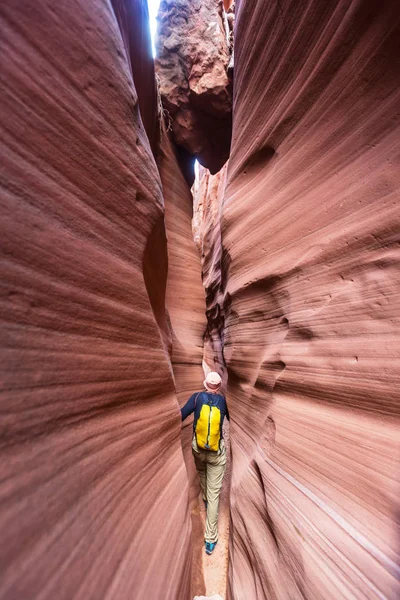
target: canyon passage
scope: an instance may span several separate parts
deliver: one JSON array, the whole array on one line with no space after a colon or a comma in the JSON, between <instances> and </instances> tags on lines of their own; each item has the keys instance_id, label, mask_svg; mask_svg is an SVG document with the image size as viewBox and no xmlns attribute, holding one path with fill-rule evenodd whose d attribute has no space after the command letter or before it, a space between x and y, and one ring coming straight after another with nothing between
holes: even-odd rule
<instances>
[{"instance_id":1,"label":"canyon passage","mask_svg":"<svg viewBox=\"0 0 400 600\"><path fill-rule=\"evenodd\" d=\"M215 600L396 600L400 593L400 10L396 0L160 0L153 53L147 0L4 0L1 6L1 232L0 599L6 600L189 600L203 597ZM219 542L211 557L204 553L205 512L191 450L192 420L181 421L180 408L202 385L209 370L220 373L231 419L225 426L228 464L220 499Z\"/></svg>"}]
</instances>

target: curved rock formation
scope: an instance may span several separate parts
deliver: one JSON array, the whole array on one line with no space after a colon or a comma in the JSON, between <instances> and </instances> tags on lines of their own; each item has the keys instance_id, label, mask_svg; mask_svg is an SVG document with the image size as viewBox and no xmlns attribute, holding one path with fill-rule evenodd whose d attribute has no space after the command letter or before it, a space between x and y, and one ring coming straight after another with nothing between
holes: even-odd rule
<instances>
[{"instance_id":1,"label":"curved rock formation","mask_svg":"<svg viewBox=\"0 0 400 600\"><path fill-rule=\"evenodd\" d=\"M213 172L223 165L229 150L230 91L226 73L229 55L221 3L179 0L162 3L160 68L173 119L172 144L160 116L150 52L145 0L73 1L56 5L46 0L8 0L1 7L2 37L1 114L3 158L1 240L1 335L0 597L72 600L135 599L185 600L205 592L198 552L202 550L202 525L193 516L195 576L191 586L191 512L196 489L190 451L191 423L184 428L182 453L179 407L202 380L202 365L227 371L232 463L229 595L232 600L368 598L394 600L399 596L400 562L398 541L399 483L400 234L399 17L397 2L370 0L236 2L234 130L230 162L215 176L202 168L195 192L194 233L201 252L207 309L206 335L199 257L191 240L190 154L196 154Z\"/></svg>"},{"instance_id":2,"label":"curved rock formation","mask_svg":"<svg viewBox=\"0 0 400 600\"><path fill-rule=\"evenodd\" d=\"M167 349L170 341L165 308L166 242L161 182L140 117L137 94L116 19L109 4L85 0L54 4L43 0L23 0L2 4L2 136L4 168L1 229L2 248L1 451L1 598L84 599L119 598L188 598L190 593L190 520L187 476L181 449L180 418ZM140 21L129 25L141 29Z\"/></svg>"},{"instance_id":3,"label":"curved rock formation","mask_svg":"<svg viewBox=\"0 0 400 600\"><path fill-rule=\"evenodd\" d=\"M204 378L202 369L203 351L203 337L206 326L205 309L205 295L201 277L200 256L193 241L192 230L193 202L190 190L180 170L173 147L164 128L162 134L158 160L165 202L165 215L168 240L168 277L166 299L172 335L172 352L171 356L178 397L184 401L201 385Z\"/></svg>"},{"instance_id":4,"label":"curved rock formation","mask_svg":"<svg viewBox=\"0 0 400 600\"><path fill-rule=\"evenodd\" d=\"M191 230L192 208L192 198L190 190L179 168L175 153L164 127L162 133L158 162L165 200L166 226L168 238L168 275L166 299L171 337L171 346L170 351L176 390L181 407L192 394L201 387L204 376L202 367L203 355L203 337L206 327L204 289L202 285L200 258L193 240ZM191 500L198 496L199 488L198 480L195 474L193 459L191 453L191 444L193 420L188 418L183 427L182 436L183 448L191 481Z\"/></svg>"},{"instance_id":5,"label":"curved rock formation","mask_svg":"<svg viewBox=\"0 0 400 600\"><path fill-rule=\"evenodd\" d=\"M223 286L226 281L221 281L222 268L225 272L228 268L226 264L226 257L222 252L220 220L228 166L227 162L218 174L211 175L207 169L199 167L199 172L193 190L194 211L193 228L194 239L201 255L203 284L206 291L206 304L207 326L204 341L204 360L206 368L220 372L226 385L226 375L223 356L224 322Z\"/></svg>"},{"instance_id":6,"label":"curved rock formation","mask_svg":"<svg viewBox=\"0 0 400 600\"><path fill-rule=\"evenodd\" d=\"M399 407L398 396L400 343L399 314L400 131L398 118L400 70L398 62L400 19L397 2L292 2L266 3L241 0L236 15L235 44L235 84L233 138L222 218L223 251L230 257L225 296L227 306L224 355L228 367L232 457L230 594L233 599L296 598L395 598L399 597L399 550L397 532L399 508Z\"/></svg>"},{"instance_id":7,"label":"curved rock formation","mask_svg":"<svg viewBox=\"0 0 400 600\"><path fill-rule=\"evenodd\" d=\"M162 0L159 8L156 69L159 80L161 96L166 119L176 144L183 147L213 173L217 172L228 159L232 124L231 84L227 72L230 56L228 41L228 31L224 18L222 2L215 0Z\"/></svg>"},{"instance_id":8,"label":"curved rock formation","mask_svg":"<svg viewBox=\"0 0 400 600\"><path fill-rule=\"evenodd\" d=\"M115 15L117 19L125 49L125 55L131 71L137 92L141 118L154 155L158 150L159 132L157 97L156 83L154 71L154 61L152 56L150 32L148 20L149 19L147 1L139 0L111 0Z\"/></svg>"},{"instance_id":9,"label":"curved rock formation","mask_svg":"<svg viewBox=\"0 0 400 600\"><path fill-rule=\"evenodd\" d=\"M193 241L192 228L192 195L183 175L180 171L177 158L164 126L163 125L160 148L158 154L158 165L162 183L165 202L165 217L168 240L168 274L166 298L171 336L171 359L175 384L179 403L182 407L193 393L201 388L204 375L202 367L203 355L203 336L206 328L205 307L205 296L201 278L200 256ZM192 509L192 527L196 535L193 546L192 595L205 591L202 566L203 540L202 524L197 509L197 499L200 489L192 455L191 444L193 433L193 417L185 421L182 430L182 447L190 484L190 505Z\"/></svg>"}]
</instances>

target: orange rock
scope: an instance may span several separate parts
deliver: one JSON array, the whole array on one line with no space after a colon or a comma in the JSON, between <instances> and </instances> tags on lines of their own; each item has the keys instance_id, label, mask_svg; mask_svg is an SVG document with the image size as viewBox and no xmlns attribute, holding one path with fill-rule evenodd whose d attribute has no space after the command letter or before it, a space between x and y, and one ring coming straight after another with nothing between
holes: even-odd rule
<instances>
[{"instance_id":1,"label":"orange rock","mask_svg":"<svg viewBox=\"0 0 400 600\"><path fill-rule=\"evenodd\" d=\"M166 121L171 129L173 138L176 144L183 147L214 173L218 171L228 159L231 136L232 118L231 82L227 72L230 58L228 39L228 30L222 5L214 0L194 0L190 2L186 0L163 0L159 8L156 68Z\"/></svg>"}]
</instances>

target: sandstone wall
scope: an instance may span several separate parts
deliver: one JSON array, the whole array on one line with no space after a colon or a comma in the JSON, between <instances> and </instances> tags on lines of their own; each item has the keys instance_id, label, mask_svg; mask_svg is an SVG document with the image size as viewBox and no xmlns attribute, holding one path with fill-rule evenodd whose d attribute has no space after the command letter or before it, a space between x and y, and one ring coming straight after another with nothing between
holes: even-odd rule
<instances>
[{"instance_id":1,"label":"sandstone wall","mask_svg":"<svg viewBox=\"0 0 400 600\"><path fill-rule=\"evenodd\" d=\"M134 66L126 40L141 40L137 56L145 57L149 51L142 21L124 21L127 7L145 16L145 2L114 3L118 21L109 3L77 0L56 4L44 0L7 2L1 7L2 31L2 148L3 152L1 237L2 271L1 320L1 513L0 598L84 599L115 598L188 598L190 583L190 522L188 506L188 481L181 448L180 419L170 359L171 337L165 306L167 254L162 186L141 117L151 134L150 113L140 116ZM154 97L154 81L146 75L137 85L150 103ZM196 333L190 339L174 332L180 341L198 344L199 326L194 316Z\"/></svg>"},{"instance_id":2,"label":"sandstone wall","mask_svg":"<svg viewBox=\"0 0 400 600\"><path fill-rule=\"evenodd\" d=\"M193 240L191 219L193 202L190 190L179 168L174 148L164 127L162 132L158 160L165 201L165 212L168 241L168 276L166 294L166 303L168 310L171 339L170 350L175 386L180 407L184 404L193 393L201 389L204 376L202 365L203 357L203 336L206 328L205 305L205 296L201 278L200 256ZM190 486L190 506L192 510L192 526L195 533L193 544L192 594L204 592L203 566L201 558L204 551L203 542L203 526L199 515L197 498L200 490L199 482L192 455L191 444L193 433L193 417L189 417L184 423L182 429L182 445Z\"/></svg>"},{"instance_id":3,"label":"sandstone wall","mask_svg":"<svg viewBox=\"0 0 400 600\"><path fill-rule=\"evenodd\" d=\"M204 340L204 365L206 369L219 371L226 386L226 372L224 366L223 350L224 328L223 302L225 281L221 281L222 265L226 258L222 251L221 238L221 214L226 181L228 162L217 174L213 175L203 167L199 167L198 176L193 187L193 204L194 208L193 235L201 257L203 283L206 293L206 305L207 327Z\"/></svg>"},{"instance_id":4,"label":"sandstone wall","mask_svg":"<svg viewBox=\"0 0 400 600\"><path fill-rule=\"evenodd\" d=\"M164 128L158 161L165 200L166 226L168 238L168 277L166 295L166 303L168 310L171 334L171 359L178 399L182 406L192 394L201 387L204 378L202 366L203 354L203 336L206 328L205 305L205 296L201 278L200 256L192 238L192 198L190 190L179 168L173 147ZM191 453L190 440L192 436L192 419L188 419L184 424L183 441L184 450L187 455L187 466L192 472L193 460Z\"/></svg>"},{"instance_id":5,"label":"sandstone wall","mask_svg":"<svg viewBox=\"0 0 400 600\"><path fill-rule=\"evenodd\" d=\"M221 275L228 280L224 300L225 328L225 358L228 368L232 458L230 595L236 600L274 598L394 598L399 594L398 500L399 496L399 310L400 286L399 127L400 83L399 46L400 22L397 3L335 1L329 2L283 0L277 4L242 0L236 4L235 55L235 80L233 137L222 219L222 244L227 259Z\"/></svg>"},{"instance_id":6,"label":"sandstone wall","mask_svg":"<svg viewBox=\"0 0 400 600\"><path fill-rule=\"evenodd\" d=\"M157 120L157 101L145 19L147 12L142 0L101 2L75 0L57 5L46 0L8 2L2 5L2 214L1 377L0 598L147 598L179 600L190 597L190 526L188 477L182 454L178 405L198 387L201 371L204 294L199 283L199 261L190 237L191 199L174 149ZM234 129L230 163L214 178L203 171L196 205L201 217L195 228L202 254L207 301L206 364L228 369L232 446L230 593L232 599L297 598L397 598L399 591L398 501L399 441L399 138L399 17L396 2L338 0L329 2L281 0L278 4L243 0L236 5ZM207 159L214 171L226 160L226 139L223 135ZM184 430L187 463L190 470L190 422ZM204 73L201 60L194 68L196 87ZM222 112L226 111L227 87L221 86ZM203 89L206 98L215 87L213 79ZM205 3L193 2L190 8L200 12Z\"/></svg>"},{"instance_id":7,"label":"sandstone wall","mask_svg":"<svg viewBox=\"0 0 400 600\"><path fill-rule=\"evenodd\" d=\"M154 155L157 154L160 130L158 121L156 117L158 110L156 83L154 69L154 60L152 55L147 1L141 0L111 0L115 16L116 16L125 50L125 55L135 83L141 118Z\"/></svg>"}]
</instances>

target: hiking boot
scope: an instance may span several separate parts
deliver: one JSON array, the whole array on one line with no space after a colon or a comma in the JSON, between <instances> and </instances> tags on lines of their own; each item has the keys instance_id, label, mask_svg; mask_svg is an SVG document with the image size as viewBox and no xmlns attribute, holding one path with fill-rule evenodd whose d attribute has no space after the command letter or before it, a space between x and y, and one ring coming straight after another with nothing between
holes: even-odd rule
<instances>
[{"instance_id":1,"label":"hiking boot","mask_svg":"<svg viewBox=\"0 0 400 600\"><path fill-rule=\"evenodd\" d=\"M213 543L207 542L205 542L205 550L206 554L211 555L214 550L217 543L218 542Z\"/></svg>"}]
</instances>

